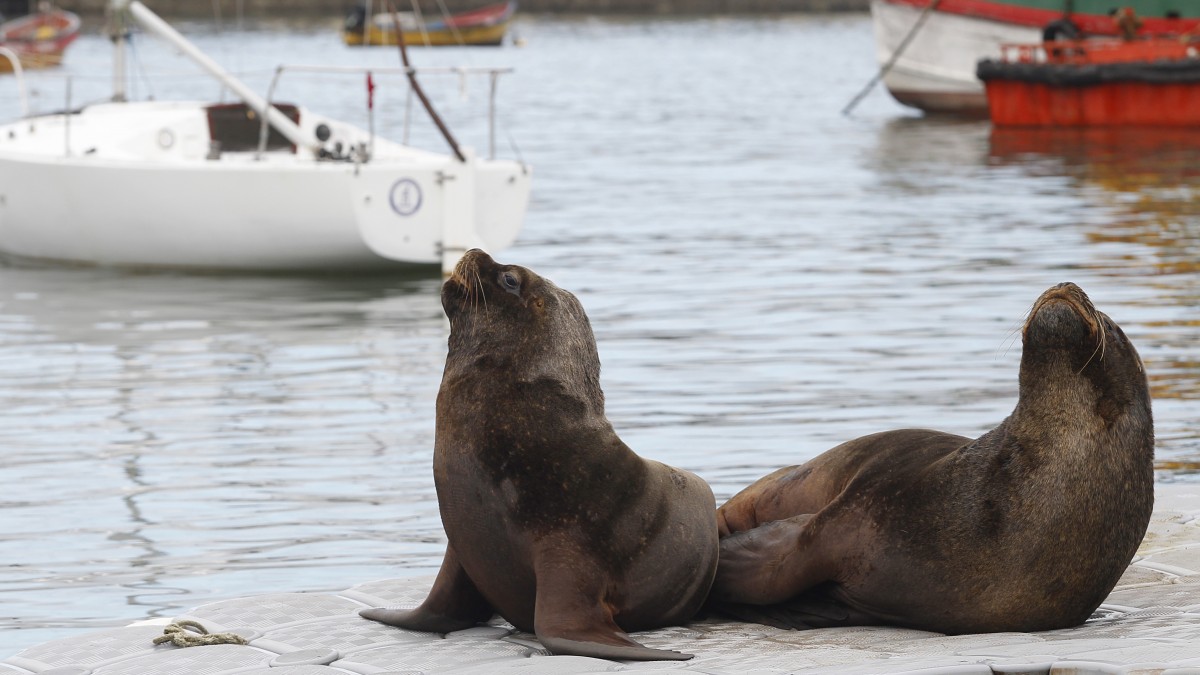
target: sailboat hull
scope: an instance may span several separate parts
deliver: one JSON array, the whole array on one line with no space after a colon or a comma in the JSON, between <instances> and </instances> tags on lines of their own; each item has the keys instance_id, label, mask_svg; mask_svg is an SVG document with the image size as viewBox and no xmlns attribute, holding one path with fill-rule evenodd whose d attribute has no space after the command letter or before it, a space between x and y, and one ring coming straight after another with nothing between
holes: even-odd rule
<instances>
[{"instance_id":1,"label":"sailboat hull","mask_svg":"<svg viewBox=\"0 0 1200 675\"><path fill-rule=\"evenodd\" d=\"M409 264L440 264L446 231L460 232L458 245L500 250L513 243L524 215L530 189L529 169L514 162L469 158L467 163L377 140L376 155L368 162L314 160L285 147L256 157L256 152L225 152L210 158L201 104L129 103L92 106L75 115L34 118L0 128L0 251L12 256L121 267L245 270L359 270ZM329 122L301 109L305 128ZM450 179L456 173L470 173L470 194L461 192L466 178ZM463 202L486 204L487 208L454 211Z\"/></svg>"}]
</instances>

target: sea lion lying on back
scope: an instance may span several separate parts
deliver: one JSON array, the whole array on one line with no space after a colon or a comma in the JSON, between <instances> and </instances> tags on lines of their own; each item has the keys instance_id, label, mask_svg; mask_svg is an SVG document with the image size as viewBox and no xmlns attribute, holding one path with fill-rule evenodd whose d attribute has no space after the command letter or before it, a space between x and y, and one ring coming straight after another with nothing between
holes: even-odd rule
<instances>
[{"instance_id":1,"label":"sea lion lying on back","mask_svg":"<svg viewBox=\"0 0 1200 675\"><path fill-rule=\"evenodd\" d=\"M693 474L640 458L619 439L605 415L598 354L588 319L576 297L526 268L495 263L485 252L469 250L442 289L442 303L451 324L449 351L437 404L434 476L442 520L448 539L447 553L427 600L414 610L368 609L362 616L411 630L447 632L468 627L499 614L521 630L533 632L550 652L625 660L687 659L691 655L642 647L624 633L681 623L691 618L704 602L715 573L718 546L714 496L706 483Z\"/></svg>"},{"instance_id":2,"label":"sea lion lying on back","mask_svg":"<svg viewBox=\"0 0 1200 675\"><path fill-rule=\"evenodd\" d=\"M1146 531L1153 505L1153 431L1150 396L1141 359L1120 328L1094 307L1080 287L1065 282L1046 291L1035 304L1024 326L1018 402L1011 416L976 440L937 431L908 429L875 434L844 443L802 465L781 469L759 480L720 507L721 558L711 597L733 614L775 625L810 626L889 624L946 633L1046 630L1079 625L1102 603L1129 564Z\"/></svg>"}]
</instances>

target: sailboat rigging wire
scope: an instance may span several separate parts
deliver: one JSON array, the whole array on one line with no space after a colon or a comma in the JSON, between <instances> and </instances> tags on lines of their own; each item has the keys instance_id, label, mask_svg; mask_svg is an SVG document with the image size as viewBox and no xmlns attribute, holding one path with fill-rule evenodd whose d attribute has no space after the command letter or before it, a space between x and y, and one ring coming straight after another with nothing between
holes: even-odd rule
<instances>
[{"instance_id":1,"label":"sailboat rigging wire","mask_svg":"<svg viewBox=\"0 0 1200 675\"><path fill-rule=\"evenodd\" d=\"M420 7L419 0L411 0L411 5L413 8L413 15L417 26L422 36L423 41L426 47L431 47L431 42L427 32ZM395 20L395 29L397 32L397 39L403 44L403 39L401 33L401 27L399 22ZM393 7L393 15L396 14Z\"/></svg>"},{"instance_id":2,"label":"sailboat rigging wire","mask_svg":"<svg viewBox=\"0 0 1200 675\"><path fill-rule=\"evenodd\" d=\"M452 19L451 15L443 0L437 0L437 3L443 15L446 24L450 29L458 45L464 46L465 42Z\"/></svg>"},{"instance_id":3,"label":"sailboat rigging wire","mask_svg":"<svg viewBox=\"0 0 1200 675\"><path fill-rule=\"evenodd\" d=\"M24 79L23 70L17 54L9 48L0 45L0 55L6 58L11 63L12 69L18 90L21 107L21 117L28 117L30 113L30 109L27 90Z\"/></svg>"},{"instance_id":4,"label":"sailboat rigging wire","mask_svg":"<svg viewBox=\"0 0 1200 675\"><path fill-rule=\"evenodd\" d=\"M394 28L397 35L397 42L400 52L402 63L406 71L407 77L414 92L420 100L434 123L450 146L458 160L465 163L466 159L453 135L436 112L428 98L420 86L416 76L416 71L410 65L407 53L406 46L399 17L391 0L386 0L392 16Z\"/></svg>"},{"instance_id":5,"label":"sailboat rigging wire","mask_svg":"<svg viewBox=\"0 0 1200 675\"><path fill-rule=\"evenodd\" d=\"M230 61L230 56L228 42L225 38L224 32L223 17L220 4L222 0L213 0L213 7L215 26L215 32L219 42L223 61L227 63ZM225 102L226 87L220 86L217 95L217 100L223 103Z\"/></svg>"},{"instance_id":6,"label":"sailboat rigging wire","mask_svg":"<svg viewBox=\"0 0 1200 675\"><path fill-rule=\"evenodd\" d=\"M135 40L133 38L133 32L131 31L127 34L125 39L130 51L132 64L137 74L141 77L148 92L148 99L154 99L155 97L151 81L147 74L143 63L138 53ZM138 82L138 77L132 78L132 87L136 89ZM135 90L133 93L132 100L137 100L137 95Z\"/></svg>"},{"instance_id":7,"label":"sailboat rigging wire","mask_svg":"<svg viewBox=\"0 0 1200 675\"><path fill-rule=\"evenodd\" d=\"M70 124L72 116L71 112L72 94L72 79L68 76L66 83L66 99L63 118L64 126L64 157L71 157Z\"/></svg>"},{"instance_id":8,"label":"sailboat rigging wire","mask_svg":"<svg viewBox=\"0 0 1200 675\"><path fill-rule=\"evenodd\" d=\"M366 0L364 12L362 43L365 47L371 45L370 36L370 30L374 23L374 19L372 11L372 4L371 0Z\"/></svg>"},{"instance_id":9,"label":"sailboat rigging wire","mask_svg":"<svg viewBox=\"0 0 1200 675\"><path fill-rule=\"evenodd\" d=\"M405 114L404 121L402 142L407 146L410 141L410 135L412 114L413 100L414 96L411 84L406 88Z\"/></svg>"},{"instance_id":10,"label":"sailboat rigging wire","mask_svg":"<svg viewBox=\"0 0 1200 675\"><path fill-rule=\"evenodd\" d=\"M509 142L510 148L513 152L524 173L526 170L526 164L513 136L506 125L503 125L505 130L505 135Z\"/></svg>"}]
</instances>

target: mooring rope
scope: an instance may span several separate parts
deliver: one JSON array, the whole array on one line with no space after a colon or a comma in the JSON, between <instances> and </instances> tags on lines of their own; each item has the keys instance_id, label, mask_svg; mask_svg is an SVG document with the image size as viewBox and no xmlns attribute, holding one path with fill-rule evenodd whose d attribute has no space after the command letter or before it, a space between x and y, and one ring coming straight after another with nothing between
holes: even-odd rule
<instances>
[{"instance_id":1,"label":"mooring rope","mask_svg":"<svg viewBox=\"0 0 1200 675\"><path fill-rule=\"evenodd\" d=\"M924 24L930 15L940 4L941 0L930 0L921 13L910 30L905 36L892 54L888 61L882 66L878 72L867 84L841 111L843 115L848 115L871 90L881 80L888 74Z\"/></svg>"},{"instance_id":2,"label":"mooring rope","mask_svg":"<svg viewBox=\"0 0 1200 675\"><path fill-rule=\"evenodd\" d=\"M247 644L247 640L232 632L210 634L206 628L198 622L190 620L178 620L164 627L164 635L157 637L152 641L156 645L170 643L177 647L187 647L223 644L232 644L243 645Z\"/></svg>"}]
</instances>

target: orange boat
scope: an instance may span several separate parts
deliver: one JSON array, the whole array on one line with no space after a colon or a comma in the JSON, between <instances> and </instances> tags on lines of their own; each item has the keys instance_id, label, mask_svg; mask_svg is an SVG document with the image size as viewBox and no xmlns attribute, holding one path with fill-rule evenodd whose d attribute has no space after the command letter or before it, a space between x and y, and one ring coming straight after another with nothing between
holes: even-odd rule
<instances>
[{"instance_id":1,"label":"orange boat","mask_svg":"<svg viewBox=\"0 0 1200 675\"><path fill-rule=\"evenodd\" d=\"M15 54L22 68L32 69L60 65L64 51L79 36L80 20L76 13L60 10L48 10L37 12L0 24L0 45ZM0 56L0 72L5 73L14 71L11 59Z\"/></svg>"},{"instance_id":2,"label":"orange boat","mask_svg":"<svg viewBox=\"0 0 1200 675\"><path fill-rule=\"evenodd\" d=\"M1186 36L1123 39L1105 38L1045 42L1033 45L1004 45L1000 60L985 59L978 62L977 75L985 84L990 117L996 126L1200 126L1200 46L1193 37Z\"/></svg>"}]
</instances>

